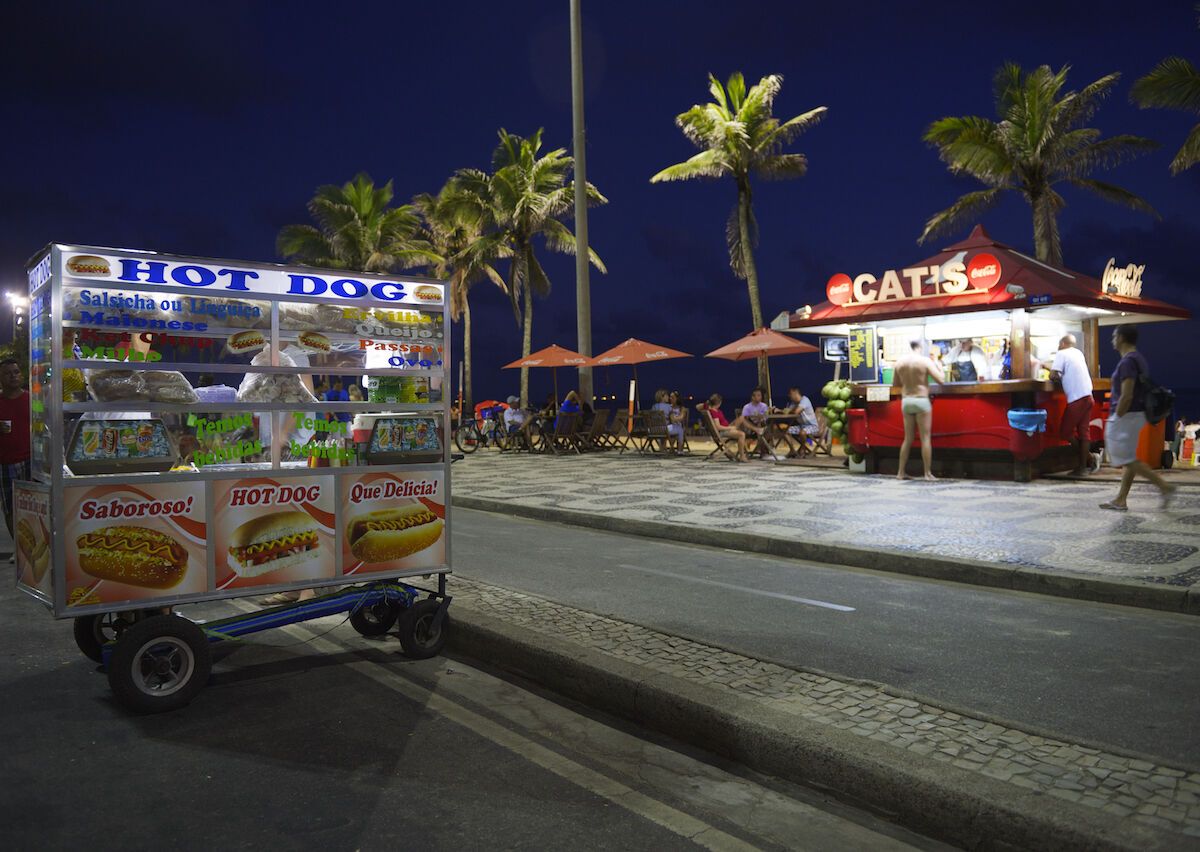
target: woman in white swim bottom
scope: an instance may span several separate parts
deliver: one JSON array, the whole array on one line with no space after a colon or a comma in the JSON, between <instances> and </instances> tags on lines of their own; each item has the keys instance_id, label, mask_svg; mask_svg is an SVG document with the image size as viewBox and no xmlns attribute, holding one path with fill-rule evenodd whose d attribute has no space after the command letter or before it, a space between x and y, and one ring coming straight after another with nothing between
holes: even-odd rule
<instances>
[{"instance_id":1,"label":"woman in white swim bottom","mask_svg":"<svg viewBox=\"0 0 1200 852\"><path fill-rule=\"evenodd\" d=\"M906 468L911 448L914 432L919 433L921 444L921 452L924 470L924 478L928 480L935 479L931 473L932 457L931 438L932 406L930 398L925 396L902 396L901 409L905 424L905 434L899 453L898 479L907 479Z\"/></svg>"}]
</instances>

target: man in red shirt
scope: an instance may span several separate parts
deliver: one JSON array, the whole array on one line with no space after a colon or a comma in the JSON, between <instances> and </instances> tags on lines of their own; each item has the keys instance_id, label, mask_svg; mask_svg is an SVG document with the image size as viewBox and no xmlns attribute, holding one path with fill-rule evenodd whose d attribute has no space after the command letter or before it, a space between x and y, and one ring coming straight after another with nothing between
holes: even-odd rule
<instances>
[{"instance_id":1,"label":"man in red shirt","mask_svg":"<svg viewBox=\"0 0 1200 852\"><path fill-rule=\"evenodd\" d=\"M30 414L30 394L24 387L24 375L20 364L15 358L0 359L0 497L8 530L11 536L13 529L13 483L18 480L28 480L30 476L31 439Z\"/></svg>"}]
</instances>

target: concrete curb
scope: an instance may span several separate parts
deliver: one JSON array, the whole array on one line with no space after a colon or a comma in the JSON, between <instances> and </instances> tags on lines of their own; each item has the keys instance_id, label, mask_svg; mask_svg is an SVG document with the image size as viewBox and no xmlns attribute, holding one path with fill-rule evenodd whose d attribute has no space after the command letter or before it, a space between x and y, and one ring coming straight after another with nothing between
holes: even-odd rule
<instances>
[{"instance_id":1,"label":"concrete curb","mask_svg":"<svg viewBox=\"0 0 1200 852\"><path fill-rule=\"evenodd\" d=\"M557 508L532 506L469 496L452 496L452 505L458 507L692 544L733 549L800 560L833 564L996 588L1195 615L1200 615L1200 587L1190 588L1084 576L1063 572L910 552L793 540L726 530L717 530L662 522L616 518Z\"/></svg>"},{"instance_id":2,"label":"concrete curb","mask_svg":"<svg viewBox=\"0 0 1200 852\"><path fill-rule=\"evenodd\" d=\"M515 627L457 604L449 640L452 650L532 680L558 693L772 775L828 790L843 799L881 811L906 826L968 848L1161 850L1190 848L1190 839L1077 804L1024 789L766 707L753 700L617 660L594 649Z\"/></svg>"}]
</instances>

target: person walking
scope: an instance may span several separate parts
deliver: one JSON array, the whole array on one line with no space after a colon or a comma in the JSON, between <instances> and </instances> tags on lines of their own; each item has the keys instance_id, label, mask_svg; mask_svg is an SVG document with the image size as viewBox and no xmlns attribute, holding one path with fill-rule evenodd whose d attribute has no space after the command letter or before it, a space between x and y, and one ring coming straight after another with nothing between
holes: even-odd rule
<instances>
[{"instance_id":1,"label":"person walking","mask_svg":"<svg viewBox=\"0 0 1200 852\"><path fill-rule=\"evenodd\" d=\"M922 342L914 339L910 343L911 351L895 363L893 384L902 388L901 409L904 421L905 433L900 449L897 479L902 480L907 479L906 469L914 434L919 432L925 480L933 480L931 438L932 408L928 381L931 375L939 384L945 383L945 377L940 367L929 358L921 353Z\"/></svg>"},{"instance_id":2,"label":"person walking","mask_svg":"<svg viewBox=\"0 0 1200 852\"><path fill-rule=\"evenodd\" d=\"M1145 357L1136 349L1140 331L1135 324L1123 324L1115 328L1112 335L1112 345L1121 357L1111 377L1111 412L1105 428L1105 444L1111 464L1124 468L1117 495L1113 500L1100 504L1100 509L1127 512L1127 498L1135 477L1141 474L1159 489L1164 509L1168 507L1176 489L1170 485L1155 471L1137 457L1136 452L1139 436L1147 421L1144 411L1145 393L1143 382L1149 375L1149 366Z\"/></svg>"},{"instance_id":3,"label":"person walking","mask_svg":"<svg viewBox=\"0 0 1200 852\"><path fill-rule=\"evenodd\" d=\"M13 486L16 480L29 480L31 476L30 465L31 452L30 395L24 387L24 375L20 364L15 358L5 358L0 363L0 497L9 534L13 534Z\"/></svg>"},{"instance_id":4,"label":"person walking","mask_svg":"<svg viewBox=\"0 0 1200 852\"><path fill-rule=\"evenodd\" d=\"M1060 423L1060 437L1067 442L1077 441L1078 464L1071 475L1084 477L1089 474L1090 450L1090 424L1093 405L1093 385L1085 357L1077 347L1075 337L1069 333L1061 338L1050 369L1052 379L1060 383L1068 402Z\"/></svg>"}]
</instances>

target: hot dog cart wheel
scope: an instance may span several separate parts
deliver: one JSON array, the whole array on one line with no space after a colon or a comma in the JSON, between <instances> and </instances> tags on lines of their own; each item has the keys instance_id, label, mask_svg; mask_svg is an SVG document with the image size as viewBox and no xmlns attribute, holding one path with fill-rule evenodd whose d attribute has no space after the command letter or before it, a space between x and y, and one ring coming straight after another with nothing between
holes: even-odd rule
<instances>
[{"instance_id":1,"label":"hot dog cart wheel","mask_svg":"<svg viewBox=\"0 0 1200 852\"><path fill-rule=\"evenodd\" d=\"M108 663L108 680L114 695L121 705L133 712L147 714L171 711L186 706L206 684L211 670L211 658L209 641L201 627L186 618L176 615L158 615L139 621L123 632L115 645Z\"/></svg>"},{"instance_id":2,"label":"hot dog cart wheel","mask_svg":"<svg viewBox=\"0 0 1200 852\"><path fill-rule=\"evenodd\" d=\"M415 602L400 613L398 621L398 635L405 654L412 659L426 659L438 655L445 645L449 626L449 619L446 609L446 602L440 602L432 597Z\"/></svg>"},{"instance_id":3,"label":"hot dog cart wheel","mask_svg":"<svg viewBox=\"0 0 1200 852\"><path fill-rule=\"evenodd\" d=\"M375 637L385 635L396 622L400 614L400 606L384 599L377 602L363 605L352 611L349 616L349 621L352 627L361 635L365 637Z\"/></svg>"},{"instance_id":4,"label":"hot dog cart wheel","mask_svg":"<svg viewBox=\"0 0 1200 852\"><path fill-rule=\"evenodd\" d=\"M143 613L135 610L117 613L103 613L75 618L73 622L74 639L79 650L88 658L98 663L103 663L103 646L119 639L123 632L143 617Z\"/></svg>"}]
</instances>

